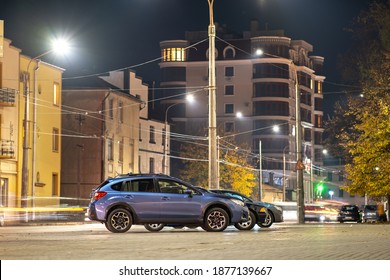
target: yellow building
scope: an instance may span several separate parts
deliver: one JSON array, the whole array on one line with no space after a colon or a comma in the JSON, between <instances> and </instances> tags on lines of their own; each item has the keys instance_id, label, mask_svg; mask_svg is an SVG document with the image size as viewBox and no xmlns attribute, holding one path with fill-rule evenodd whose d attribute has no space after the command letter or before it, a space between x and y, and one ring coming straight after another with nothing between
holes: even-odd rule
<instances>
[{"instance_id":1,"label":"yellow building","mask_svg":"<svg viewBox=\"0 0 390 280\"><path fill-rule=\"evenodd\" d=\"M20 200L20 188L18 188L18 178L17 174L18 170L18 153L22 150L18 151L18 143L19 133L18 124L19 72L19 58L20 50L11 45L11 40L3 39L1 43L0 66L0 143L1 147L0 154L0 207L17 206Z\"/></svg>"},{"instance_id":2,"label":"yellow building","mask_svg":"<svg viewBox=\"0 0 390 280\"><path fill-rule=\"evenodd\" d=\"M60 199L61 149L61 93L63 69L36 59L21 55L21 50L12 46L10 40L1 37L0 68L0 140L1 147L0 154L0 207L18 207L58 206ZM26 143L23 139L26 131L28 136ZM27 116L25 129L24 124L26 112ZM24 164L24 157L27 164Z\"/></svg>"},{"instance_id":3,"label":"yellow building","mask_svg":"<svg viewBox=\"0 0 390 280\"><path fill-rule=\"evenodd\" d=\"M57 67L36 59L24 56L20 56L20 91L25 94L19 94L19 126L20 135L27 131L28 137L28 141L24 143L24 137L19 137L18 142L19 151L18 155L18 179L21 196L23 197L23 188L27 188L28 206L58 206L60 199L61 145L61 139L60 135L61 127L61 95L62 77L63 69ZM27 121L28 127L24 129L24 120L27 111ZM23 156L27 157L28 165L24 165ZM28 176L28 184L24 181ZM26 105L26 95L29 99Z\"/></svg>"}]
</instances>

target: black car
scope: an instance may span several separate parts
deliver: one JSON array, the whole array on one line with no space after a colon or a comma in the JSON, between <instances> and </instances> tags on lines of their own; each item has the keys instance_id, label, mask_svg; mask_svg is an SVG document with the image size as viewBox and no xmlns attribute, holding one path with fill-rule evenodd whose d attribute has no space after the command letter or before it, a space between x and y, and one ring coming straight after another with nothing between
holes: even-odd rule
<instances>
[{"instance_id":1,"label":"black car","mask_svg":"<svg viewBox=\"0 0 390 280\"><path fill-rule=\"evenodd\" d=\"M240 193L230 190L225 190L219 189L217 190L209 190L212 192L228 195L232 197L237 198L244 201L250 211L250 214L257 220L250 222L252 223L246 227L248 228L242 228L238 225L234 225L240 229L252 229L256 223L260 227L266 228L271 226L275 222L283 222L283 212L282 208L273 204L268 203L259 201L255 201L248 197Z\"/></svg>"},{"instance_id":2,"label":"black car","mask_svg":"<svg viewBox=\"0 0 390 280\"><path fill-rule=\"evenodd\" d=\"M341 222L339 223L348 222L361 222L361 213L357 205L343 205L341 207L337 217L337 221Z\"/></svg>"}]
</instances>

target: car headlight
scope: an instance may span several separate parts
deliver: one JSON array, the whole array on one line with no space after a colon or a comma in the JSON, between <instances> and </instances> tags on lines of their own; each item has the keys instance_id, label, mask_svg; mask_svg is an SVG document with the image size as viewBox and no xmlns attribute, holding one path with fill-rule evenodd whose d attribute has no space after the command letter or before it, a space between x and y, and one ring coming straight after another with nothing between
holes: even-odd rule
<instances>
[{"instance_id":1,"label":"car headlight","mask_svg":"<svg viewBox=\"0 0 390 280\"><path fill-rule=\"evenodd\" d=\"M274 206L275 208L276 209L281 212L283 211L282 207L274 205L276 206Z\"/></svg>"},{"instance_id":2,"label":"car headlight","mask_svg":"<svg viewBox=\"0 0 390 280\"><path fill-rule=\"evenodd\" d=\"M231 199L231 201L238 205L242 207L245 205L244 202L238 199Z\"/></svg>"}]
</instances>

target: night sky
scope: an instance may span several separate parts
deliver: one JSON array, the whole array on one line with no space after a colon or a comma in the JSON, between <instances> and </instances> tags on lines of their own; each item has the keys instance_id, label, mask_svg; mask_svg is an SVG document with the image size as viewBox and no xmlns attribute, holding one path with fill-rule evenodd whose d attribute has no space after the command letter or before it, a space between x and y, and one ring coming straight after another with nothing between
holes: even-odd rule
<instances>
[{"instance_id":1,"label":"night sky","mask_svg":"<svg viewBox=\"0 0 390 280\"><path fill-rule=\"evenodd\" d=\"M0 9L0 19L5 21L5 37L13 41L13 45L21 49L24 54L34 57L49 49L51 38L65 36L71 40L72 52L66 58L47 55L44 60L66 69L64 77L68 78L83 75L96 74L144 63L160 56L159 41L184 38L185 31L207 30L209 22L208 0L56 0L3 0ZM286 36L296 40L304 40L313 45L314 49L312 55L325 56L325 74L327 83L323 89L330 92L334 90L331 83L340 83L335 67L337 56L348 49L350 41L348 33L343 31L360 12L368 7L369 0L214 0L214 21L240 33L245 30L249 30L250 19L258 19L262 28L275 29L284 29ZM158 61L133 68L146 82L159 80ZM325 102L332 103L337 96L333 97L329 94Z\"/></svg>"}]
</instances>

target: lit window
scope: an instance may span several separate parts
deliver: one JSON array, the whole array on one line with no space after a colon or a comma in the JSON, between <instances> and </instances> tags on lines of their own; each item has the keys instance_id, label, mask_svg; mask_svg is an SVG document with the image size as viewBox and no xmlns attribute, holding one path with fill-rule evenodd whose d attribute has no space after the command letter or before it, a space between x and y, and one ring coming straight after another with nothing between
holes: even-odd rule
<instances>
[{"instance_id":1,"label":"lit window","mask_svg":"<svg viewBox=\"0 0 390 280\"><path fill-rule=\"evenodd\" d=\"M53 137L52 140L52 151L54 152L58 152L59 150L59 129L57 128L53 128L52 137Z\"/></svg>"},{"instance_id":2,"label":"lit window","mask_svg":"<svg viewBox=\"0 0 390 280\"><path fill-rule=\"evenodd\" d=\"M53 92L53 103L54 105L59 106L60 102L60 87L58 83L54 83Z\"/></svg>"},{"instance_id":3,"label":"lit window","mask_svg":"<svg viewBox=\"0 0 390 280\"><path fill-rule=\"evenodd\" d=\"M186 61L186 52L184 48L165 48L167 49L163 49L162 52L163 61Z\"/></svg>"}]
</instances>

